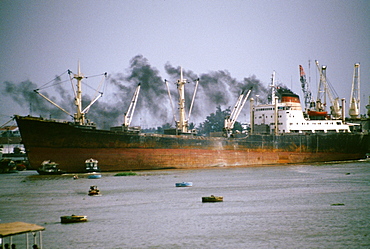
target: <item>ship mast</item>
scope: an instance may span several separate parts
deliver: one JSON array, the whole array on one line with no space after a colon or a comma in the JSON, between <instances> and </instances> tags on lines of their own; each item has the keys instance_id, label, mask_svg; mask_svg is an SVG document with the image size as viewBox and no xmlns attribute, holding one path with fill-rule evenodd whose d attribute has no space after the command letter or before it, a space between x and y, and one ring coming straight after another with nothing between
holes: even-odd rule
<instances>
[{"instance_id":1,"label":"ship mast","mask_svg":"<svg viewBox=\"0 0 370 249\"><path fill-rule=\"evenodd\" d=\"M276 75L275 71L273 71L271 81L271 86L270 84L271 90L271 104L273 104L274 106L275 102L276 91L275 80L275 73Z\"/></svg>"},{"instance_id":2,"label":"ship mast","mask_svg":"<svg viewBox=\"0 0 370 249\"><path fill-rule=\"evenodd\" d=\"M185 107L185 91L184 86L186 83L186 79L183 78L183 74L182 67L181 68L180 74L180 78L177 82L177 87L179 95L179 104L178 102L179 108L179 120L177 123L177 129L181 131L183 133L187 133L188 131L188 121L186 120Z\"/></svg>"},{"instance_id":3,"label":"ship mast","mask_svg":"<svg viewBox=\"0 0 370 249\"><path fill-rule=\"evenodd\" d=\"M78 62L78 70L77 74L74 74L73 77L77 81L77 85L75 100L76 109L76 113L74 115L74 119L75 123L82 125L85 123L85 116L83 112L82 111L82 95L81 82L84 77L81 73L80 68L80 62Z\"/></svg>"},{"instance_id":4,"label":"ship mast","mask_svg":"<svg viewBox=\"0 0 370 249\"><path fill-rule=\"evenodd\" d=\"M180 78L176 83L179 96L178 105L179 116L179 120L176 120L176 114L174 113L174 120L176 125L176 134L192 134L189 130L189 121L192 111L194 104L196 94L199 83L199 78L194 82L196 82L190 106L188 116L186 116L185 105L185 85L187 82L187 80L183 78L183 71L181 66L180 71ZM165 80L165 84L166 84L170 101L172 110L174 112L173 103L172 100L170 91L169 86L167 80Z\"/></svg>"},{"instance_id":5,"label":"ship mast","mask_svg":"<svg viewBox=\"0 0 370 249\"><path fill-rule=\"evenodd\" d=\"M61 107L49 98L43 94L38 91L41 89L36 89L33 91L61 110L73 118L76 125L87 125L91 127L95 126L94 124L85 119L85 115L89 110L92 105L101 97L102 97L103 93L99 91L100 87L102 86L103 80L101 82L99 86L96 90L96 95L94 99L82 111L82 90L81 83L82 79L87 78L81 73L80 68L80 62L78 62L78 70L77 74L73 74L71 70L67 70L72 87L74 92L75 88L72 79L76 79L77 83L76 85L77 89L74 93L75 97L74 102L76 106L76 112L73 116L67 111ZM49 87L52 80L41 87L43 88ZM107 73L101 74L107 77ZM91 77L101 76L100 75L90 76ZM57 76L56 75L56 79L60 77L61 75Z\"/></svg>"}]
</instances>

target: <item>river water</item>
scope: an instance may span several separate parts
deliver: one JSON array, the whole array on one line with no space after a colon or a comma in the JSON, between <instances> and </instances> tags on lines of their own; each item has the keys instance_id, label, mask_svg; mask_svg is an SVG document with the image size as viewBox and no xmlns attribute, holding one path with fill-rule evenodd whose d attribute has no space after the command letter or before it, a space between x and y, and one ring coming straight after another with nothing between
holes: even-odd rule
<instances>
[{"instance_id":1,"label":"river water","mask_svg":"<svg viewBox=\"0 0 370 249\"><path fill-rule=\"evenodd\" d=\"M39 176L36 171L25 171L17 173L0 175L0 223L20 221L44 226L46 230L42 232L43 248L176 248L370 248L370 162L352 162L309 165L297 165L264 167L222 168L183 170L139 171L137 176L114 176L115 173L103 173L101 179L88 179L86 175L79 175L79 179L73 180L72 175L52 176ZM84 223L60 224L60 215L87 215L89 221ZM219 195L224 197L224 201L216 203L201 203L201 196ZM99 198L86 195L90 185L97 185L103 194ZM25 248L25 235L13 236L13 242L20 248ZM175 182L192 181L194 187L180 188L175 186ZM8 243L8 237L3 242Z\"/></svg>"}]
</instances>

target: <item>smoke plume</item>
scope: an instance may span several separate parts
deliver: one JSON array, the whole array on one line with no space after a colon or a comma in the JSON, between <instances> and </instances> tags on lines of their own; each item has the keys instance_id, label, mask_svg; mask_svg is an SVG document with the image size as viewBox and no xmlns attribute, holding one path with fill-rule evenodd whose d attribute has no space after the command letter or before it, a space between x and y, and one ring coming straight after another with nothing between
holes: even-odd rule
<instances>
[{"instance_id":1,"label":"smoke plume","mask_svg":"<svg viewBox=\"0 0 370 249\"><path fill-rule=\"evenodd\" d=\"M61 118L65 116L63 112L47 102L33 91L37 88L36 84L28 80L16 84L10 81L4 81L4 87L3 94L8 96L20 106L23 108L30 108L30 114L37 115L48 115L54 118ZM44 95L49 98L53 101L57 101L55 97L49 97L47 92L43 92Z\"/></svg>"},{"instance_id":2,"label":"smoke plume","mask_svg":"<svg viewBox=\"0 0 370 249\"><path fill-rule=\"evenodd\" d=\"M141 125L145 128L161 126L167 123L173 123L173 114L164 79L160 75L160 71L151 66L147 59L140 54L131 59L129 68L122 73L110 74L107 79L109 91L91 107L86 117L96 123L98 127L107 129L111 126L122 125L124 114L127 110L137 85L142 84L132 123L131 125ZM199 85L190 121L198 124L204 121L209 114L215 112L217 105L224 109L234 106L242 91L252 89L251 97L258 94L261 100L267 98L267 90L254 75L239 81L231 76L227 70L212 71L198 75L190 70L183 70L183 75L189 84L185 85L186 97L186 111L189 110L196 80L199 79ZM2 94L7 94L19 105L24 108L32 104L32 115L41 115L45 117L60 118L66 119L66 114L32 91L37 88L37 84L27 81L16 84L10 81L4 82L5 90ZM50 97L43 89L42 93L53 101L73 114L75 107L73 102L74 96L72 91L66 91L66 88L62 85L63 81L57 76L53 83L56 96ZM164 67L172 98L175 112L177 112L178 98L176 83L180 76L181 67L173 67L170 63L166 63ZM83 103L90 103L92 96L83 95Z\"/></svg>"}]
</instances>

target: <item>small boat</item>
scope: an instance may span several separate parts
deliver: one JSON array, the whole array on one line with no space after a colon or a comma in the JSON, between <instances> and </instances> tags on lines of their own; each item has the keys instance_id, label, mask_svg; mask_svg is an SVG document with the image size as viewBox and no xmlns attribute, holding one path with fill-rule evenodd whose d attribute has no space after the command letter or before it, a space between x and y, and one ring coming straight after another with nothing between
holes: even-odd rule
<instances>
[{"instance_id":1,"label":"small boat","mask_svg":"<svg viewBox=\"0 0 370 249\"><path fill-rule=\"evenodd\" d=\"M92 158L85 160L85 168L87 172L99 172L101 171L99 167L98 166L98 160Z\"/></svg>"},{"instance_id":2,"label":"small boat","mask_svg":"<svg viewBox=\"0 0 370 249\"><path fill-rule=\"evenodd\" d=\"M209 197L202 197L202 202L221 202L223 201L223 197L221 196L216 196L212 195Z\"/></svg>"},{"instance_id":3,"label":"small boat","mask_svg":"<svg viewBox=\"0 0 370 249\"><path fill-rule=\"evenodd\" d=\"M88 178L89 179L100 179L101 178L101 174L95 174L95 172L91 173L89 173Z\"/></svg>"},{"instance_id":4,"label":"small boat","mask_svg":"<svg viewBox=\"0 0 370 249\"><path fill-rule=\"evenodd\" d=\"M46 160L41 163L41 167L37 169L37 172L41 175L60 175L65 173L67 172L58 168L58 164L54 162L51 162L51 160Z\"/></svg>"},{"instance_id":5,"label":"small boat","mask_svg":"<svg viewBox=\"0 0 370 249\"><path fill-rule=\"evenodd\" d=\"M180 183L176 183L175 186L178 187L190 187L194 184L191 182L182 182Z\"/></svg>"},{"instance_id":6,"label":"small boat","mask_svg":"<svg viewBox=\"0 0 370 249\"><path fill-rule=\"evenodd\" d=\"M61 218L61 223L69 223L86 222L87 220L87 216L81 216L72 214L71 216L63 216L59 217Z\"/></svg>"},{"instance_id":7,"label":"small boat","mask_svg":"<svg viewBox=\"0 0 370 249\"><path fill-rule=\"evenodd\" d=\"M10 159L5 159L5 158L0 160L0 173L17 173L18 171L16 167L16 165L14 161Z\"/></svg>"},{"instance_id":8,"label":"small boat","mask_svg":"<svg viewBox=\"0 0 370 249\"><path fill-rule=\"evenodd\" d=\"M89 196L100 196L100 194L101 196L100 191L97 187L98 186L93 185L92 187L91 185L88 193Z\"/></svg>"}]
</instances>

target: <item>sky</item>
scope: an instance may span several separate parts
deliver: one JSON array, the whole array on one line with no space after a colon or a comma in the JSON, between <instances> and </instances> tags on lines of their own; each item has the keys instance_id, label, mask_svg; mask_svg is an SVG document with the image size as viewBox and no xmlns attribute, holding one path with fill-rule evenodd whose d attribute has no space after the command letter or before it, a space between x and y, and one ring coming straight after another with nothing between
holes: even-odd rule
<instances>
[{"instance_id":1,"label":"sky","mask_svg":"<svg viewBox=\"0 0 370 249\"><path fill-rule=\"evenodd\" d=\"M370 92L370 0L331 0L319 1L289 0L285 1L217 0L134 0L106 1L0 0L0 69L0 126L14 115L52 115L50 109L41 109L39 101L45 101L31 91L49 82L69 69L76 73L78 60L85 76L97 75L107 71L103 96L98 102L98 106L90 109L92 117L103 120L109 115L115 119L103 121L119 125L128 106L137 83L148 80L142 87L143 94L154 94L149 98L143 97L136 109L132 125L140 125L144 127L159 126L163 123L170 122L173 117L164 81L175 82L180 66L185 70L185 76L192 82L186 86L191 97L195 77L200 77L200 89L196 96L193 119L197 123L202 122L209 113L216 110L216 105L226 108L235 104L242 84L252 81L267 87L271 80L272 71L276 71L276 80L300 95L303 100L299 77L299 64L304 67L314 98L317 91L318 72L314 60L327 67L327 77L340 98L345 98L348 106L355 63L360 63L361 101L361 113L365 114ZM69 83L65 86L51 87L44 90L49 97L69 108L64 102L73 94L66 94L64 90L72 91ZM240 117L241 122L249 120L249 110L245 107ZM97 78L87 78L89 84L96 86L101 81ZM170 84L174 99L176 93L174 84ZM52 114L61 118L68 119L67 115ZM33 97L28 97L28 91Z\"/></svg>"}]
</instances>

